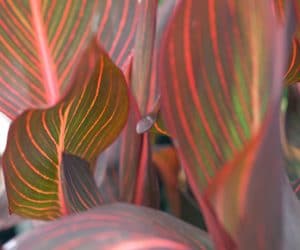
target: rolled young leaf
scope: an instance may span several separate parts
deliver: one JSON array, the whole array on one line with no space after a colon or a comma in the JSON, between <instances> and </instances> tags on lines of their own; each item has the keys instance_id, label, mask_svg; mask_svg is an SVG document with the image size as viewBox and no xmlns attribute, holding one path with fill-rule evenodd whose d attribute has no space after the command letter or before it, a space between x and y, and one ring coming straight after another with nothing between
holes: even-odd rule
<instances>
[{"instance_id":1,"label":"rolled young leaf","mask_svg":"<svg viewBox=\"0 0 300 250\"><path fill-rule=\"evenodd\" d=\"M1 41L0 52L0 112L5 113L9 118L14 118L23 111L29 108L39 108L48 107L57 103L62 97L70 86L70 78L74 67L78 62L79 55L90 40L93 26L97 26L97 19L94 18L98 10L98 1L65 0L59 1L37 0L26 0L22 1L12 0L12 1L0 1L0 17L1 21L0 26Z\"/></svg>"},{"instance_id":2,"label":"rolled young leaf","mask_svg":"<svg viewBox=\"0 0 300 250\"><path fill-rule=\"evenodd\" d=\"M151 74L152 59L156 28L156 18L158 4L158 0L144 0L139 3L137 7L138 13L138 21L136 35L134 45L134 50L132 66L129 83L132 94L137 105L136 112L129 120L130 122L124 130L128 133L124 133L123 142L121 148L121 161L129 156L138 158L138 161L129 163L128 161L121 165L120 178L120 184L122 192L122 196L127 198L132 195L133 203L141 205L148 205L156 207L158 206L159 197L157 176L151 165L151 156L149 134L140 135L136 134L136 125L142 115L146 114L148 102L151 92L150 78ZM132 138L135 138L135 143L139 144L139 147L134 148L128 145L129 141L129 135L133 133ZM131 149L129 155L127 149L129 148Z\"/></svg>"},{"instance_id":3,"label":"rolled young leaf","mask_svg":"<svg viewBox=\"0 0 300 250\"><path fill-rule=\"evenodd\" d=\"M183 250L198 249L204 250L213 249L213 246L207 234L197 228L183 222L169 215L152 209L119 203L111 205L105 205L83 213L74 216L70 216L54 222L48 223L44 226L13 239L4 246L4 250L20 249L25 250L46 249L116 249L129 250L156 249ZM34 238L34 244L31 243Z\"/></svg>"},{"instance_id":4,"label":"rolled young leaf","mask_svg":"<svg viewBox=\"0 0 300 250\"><path fill-rule=\"evenodd\" d=\"M147 111L149 113L148 106L149 99L155 90L155 86L151 86L150 81L152 65L153 51L155 39L156 31L156 20L157 14L158 0L143 0L138 6L139 22L137 26L137 30L135 39L133 61L131 76L131 87L133 95L136 99L139 111L142 116L146 115Z\"/></svg>"},{"instance_id":5,"label":"rolled young leaf","mask_svg":"<svg viewBox=\"0 0 300 250\"><path fill-rule=\"evenodd\" d=\"M122 73L112 62L106 54L98 45L94 38L89 46L84 52L73 76L72 83L74 87L63 100L51 108L39 110L29 110L19 116L12 124L9 131L7 147L3 157L3 164L10 211L26 217L42 219L52 219L70 212L69 204L65 197L64 183L62 177L66 170L63 161L63 154L67 153L80 158L89 163L90 169L86 168L86 171L93 171L95 161L98 154L106 148L117 136L125 124L128 114L128 92L125 79Z\"/></svg>"}]
</instances>

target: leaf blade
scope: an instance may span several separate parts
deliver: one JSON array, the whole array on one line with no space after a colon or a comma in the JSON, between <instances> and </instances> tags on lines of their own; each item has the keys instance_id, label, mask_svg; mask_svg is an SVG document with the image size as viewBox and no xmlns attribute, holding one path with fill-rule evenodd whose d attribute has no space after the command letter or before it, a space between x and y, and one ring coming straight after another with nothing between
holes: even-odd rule
<instances>
[{"instance_id":1,"label":"leaf blade","mask_svg":"<svg viewBox=\"0 0 300 250\"><path fill-rule=\"evenodd\" d=\"M60 220L47 225L34 231L30 234L15 239L17 244L16 249L22 248L23 249L52 249L56 247L59 249L65 249L72 246L75 249L85 248L86 249L93 249L101 247L103 249L148 249L152 248L175 249L213 249L212 243L206 233L175 218L161 212L151 209L143 207L137 207L120 203L110 205L105 205L85 213ZM33 237L37 240L33 247L29 241ZM175 230L180 227L183 230ZM10 249L8 242L7 249ZM71 225L81 225L80 227ZM56 233L58 228L60 233Z\"/></svg>"},{"instance_id":2,"label":"leaf blade","mask_svg":"<svg viewBox=\"0 0 300 250\"><path fill-rule=\"evenodd\" d=\"M94 16L97 6L97 1L85 1L81 2L68 0L59 3L54 1L25 1L21 2L13 1L7 2L2 0L0 14L2 21L0 27L0 31L3 38L3 46L1 46L1 63L0 67L1 75L1 79L0 110L12 118L29 108L40 107L45 107L53 105L59 101L69 86L69 81L73 68L77 61L79 55L89 39L92 32L91 25L94 20ZM70 37L65 34L72 34Z\"/></svg>"},{"instance_id":3,"label":"leaf blade","mask_svg":"<svg viewBox=\"0 0 300 250\"><path fill-rule=\"evenodd\" d=\"M68 213L61 176L64 176L63 153L72 154L85 160L89 163L90 171L93 171L95 160L99 153L105 149L117 136L125 124L128 112L128 96L126 84L123 74L111 61L108 57L99 47L94 39L86 50L73 78L74 87L63 100L52 108L41 110L29 110L18 117L12 124L9 133L7 147L3 157L3 163L10 208L14 212L24 216L45 219L52 219Z\"/></svg>"}]
</instances>

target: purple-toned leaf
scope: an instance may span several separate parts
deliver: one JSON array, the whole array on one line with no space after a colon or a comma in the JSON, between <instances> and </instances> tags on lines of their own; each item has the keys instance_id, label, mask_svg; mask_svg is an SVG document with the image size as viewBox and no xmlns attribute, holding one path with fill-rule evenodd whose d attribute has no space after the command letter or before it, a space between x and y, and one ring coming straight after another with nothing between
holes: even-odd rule
<instances>
[{"instance_id":1,"label":"purple-toned leaf","mask_svg":"<svg viewBox=\"0 0 300 250\"><path fill-rule=\"evenodd\" d=\"M120 183L121 196L127 201L133 198L134 202L138 204L149 204L146 197L155 197L157 192L157 183L155 171L151 165L150 157L151 153L150 148L149 139L147 134L139 135L136 134L136 124L139 132L145 132L148 125L152 126L151 121L141 125L141 116L146 117L153 113L157 113L159 108L158 88L157 81L152 76L155 72L152 67L157 59L156 54L160 46L159 39L164 30L165 24L174 8L175 2L167 1L158 8L158 22L155 23L157 6L157 1L147 1L140 2L139 8L139 21L137 27L137 31L134 48L133 61L133 65L130 77L128 81L137 103L137 111L133 111L129 118L127 126L124 130L120 161L121 162ZM155 204L158 197L150 202Z\"/></svg>"},{"instance_id":2,"label":"purple-toned leaf","mask_svg":"<svg viewBox=\"0 0 300 250\"><path fill-rule=\"evenodd\" d=\"M67 210L66 212L69 213L77 212L85 210L103 203L104 199L107 202L114 199L110 197L105 197L105 193L100 193L94 180L93 175L88 162L84 160L70 154L62 153L62 171L60 179L61 179L62 192L64 196L65 203Z\"/></svg>"},{"instance_id":3,"label":"purple-toned leaf","mask_svg":"<svg viewBox=\"0 0 300 250\"><path fill-rule=\"evenodd\" d=\"M158 82L158 77L157 64L158 56L161 45L162 37L166 29L167 24L175 9L178 0L164 0L159 6L157 10L157 17L155 38L152 58L151 65L148 65L148 68L145 67L141 69L143 71L151 69L150 81L144 81L144 87L141 79L139 85L136 83L136 92L137 98L144 111L142 114L142 119L138 122L137 127L137 133L143 133L147 131L152 128L154 128L151 130L163 134L167 134L162 123L160 112L159 113L161 103L160 92ZM148 31L150 37L154 38L154 35ZM144 66L137 63L136 68ZM140 45L141 39L137 40L137 44ZM141 57L144 51L140 51ZM142 37L144 32L140 32ZM144 72L145 77L147 72ZM150 56L148 54L148 59Z\"/></svg>"},{"instance_id":4,"label":"purple-toned leaf","mask_svg":"<svg viewBox=\"0 0 300 250\"><path fill-rule=\"evenodd\" d=\"M39 108L48 107L57 103L70 85L70 78L75 64L77 64L79 55L91 36L92 26L97 26L95 15L98 8L98 1L83 1L75 0L51 1L31 0L25 1L17 0L0 2L0 16L1 20L0 27L1 40L0 55L0 111L4 113L10 118L14 118L23 111L29 108Z\"/></svg>"},{"instance_id":5,"label":"purple-toned leaf","mask_svg":"<svg viewBox=\"0 0 300 250\"><path fill-rule=\"evenodd\" d=\"M155 170L151 165L151 155L149 138L149 134L137 134L136 129L136 125L140 119L141 116L134 98L131 95L131 108L127 122L127 123L120 137L119 166L119 177L120 199L122 201L132 202L136 204L157 207L159 202L159 195L157 175L156 176ZM130 73L130 69L128 69L127 79L129 83L131 82Z\"/></svg>"},{"instance_id":6,"label":"purple-toned leaf","mask_svg":"<svg viewBox=\"0 0 300 250\"><path fill-rule=\"evenodd\" d=\"M275 13L273 0L262 1L230 0L220 1L182 0L178 5L174 16L168 27L160 57L159 65L163 116L168 129L173 137L182 164L187 174L188 181L205 216L208 228L214 239L217 249L231 249L235 246L225 247L228 237L223 237L227 231L238 249L280 249L282 234L279 229L283 225L279 218L275 223L274 218L282 215L281 206L282 196L273 197L282 191L281 181L283 172L281 159L275 164L270 157L266 159L265 164L262 160L261 143L266 147L273 144L268 129L279 135L277 111L284 71L288 34ZM204 199L203 192L208 188L215 191L215 196L219 197L220 201L209 204L214 198L211 191ZM258 187L264 188L266 179L271 179L265 191L258 195ZM252 180L253 175L257 178L257 188ZM277 147L278 138L274 136L274 147ZM282 156L280 149L275 148L279 158ZM265 153L272 156L270 146ZM275 122L274 129L270 120Z\"/></svg>"},{"instance_id":7,"label":"purple-toned leaf","mask_svg":"<svg viewBox=\"0 0 300 250\"><path fill-rule=\"evenodd\" d=\"M143 0L138 6L138 13L139 17L138 22L135 40L133 62L131 76L131 87L133 95L136 99L139 110L142 116L146 115L148 106L149 99L154 91L150 83L151 72L153 52L156 30L156 20L157 12L158 0Z\"/></svg>"},{"instance_id":8,"label":"purple-toned leaf","mask_svg":"<svg viewBox=\"0 0 300 250\"><path fill-rule=\"evenodd\" d=\"M69 213L70 205L65 197L66 193L63 186L65 178L70 181L80 181L79 175L71 178L65 175L73 175L72 170L65 168L74 168L73 164L64 166L63 153L70 154L88 162L90 167L86 171L93 171L96 158L118 135L125 124L128 114L128 91L123 74L112 62L103 50L99 48L94 38L83 55L72 79L74 87L62 101L49 109L35 110L29 110L19 116L12 124L9 131L7 147L3 157L3 165L10 210L22 216L40 219L52 219ZM93 183L77 183L72 187L79 192L78 198L90 204L90 198L88 193L93 191L85 189ZM89 174L85 172L85 179ZM80 192L78 188L84 188Z\"/></svg>"},{"instance_id":9,"label":"purple-toned leaf","mask_svg":"<svg viewBox=\"0 0 300 250\"><path fill-rule=\"evenodd\" d=\"M296 226L290 225L285 219L285 210L289 211L289 216L298 216L288 203L284 202L285 196L285 190L289 187L288 183L284 181L285 176L283 154L280 141L279 118L279 105L276 105L274 111L270 110L266 122L257 135L253 136L252 139L241 154L223 168L210 186L206 194L208 200L210 200L220 221L233 238L237 245L237 249L274 249L282 250L286 239L285 235L299 227L300 218L295 218ZM297 240L291 238L287 241L294 247L286 249L297 249ZM288 199L293 199L293 193L288 193ZM268 179L268 185L265 184Z\"/></svg>"},{"instance_id":10,"label":"purple-toned leaf","mask_svg":"<svg viewBox=\"0 0 300 250\"><path fill-rule=\"evenodd\" d=\"M138 20L138 9L139 1L135 0L108 0L104 1L100 1L99 16L100 22L97 36L100 43L109 54L113 61L120 67L125 70L134 45L135 36L136 32L136 28Z\"/></svg>"},{"instance_id":11,"label":"purple-toned leaf","mask_svg":"<svg viewBox=\"0 0 300 250\"><path fill-rule=\"evenodd\" d=\"M129 205L118 203L119 204L105 205L100 207L74 216L70 216L51 223L9 241L4 247L5 250L18 249L29 250L40 249L116 249L128 250L157 249L187 250L190 249L214 249L211 241L206 233L167 214L148 208ZM32 241L34 238L34 245Z\"/></svg>"},{"instance_id":12,"label":"purple-toned leaf","mask_svg":"<svg viewBox=\"0 0 300 250\"><path fill-rule=\"evenodd\" d=\"M99 190L104 196L104 193L115 200L119 200L120 193L119 186L119 161L118 156L120 145L120 140L118 139L101 153L98 158L95 169L94 177Z\"/></svg>"},{"instance_id":13,"label":"purple-toned leaf","mask_svg":"<svg viewBox=\"0 0 300 250\"><path fill-rule=\"evenodd\" d=\"M272 60L278 53L274 53L282 39L278 35L276 21L272 13L266 10L272 7L270 1L260 1L254 4L243 1L198 1L189 0L180 2L173 20L170 24L163 49L161 51L160 73L161 93L165 123L175 140L175 144L179 149L181 160L187 168L188 176L193 176L192 181L193 190L205 188L220 168L235 156L242 149L244 145L258 130L264 120L266 112L273 99L273 95L278 95L278 89L274 88L273 73L278 67ZM268 37L279 37L279 41L270 46ZM249 11L252 7L253 11Z\"/></svg>"}]
</instances>

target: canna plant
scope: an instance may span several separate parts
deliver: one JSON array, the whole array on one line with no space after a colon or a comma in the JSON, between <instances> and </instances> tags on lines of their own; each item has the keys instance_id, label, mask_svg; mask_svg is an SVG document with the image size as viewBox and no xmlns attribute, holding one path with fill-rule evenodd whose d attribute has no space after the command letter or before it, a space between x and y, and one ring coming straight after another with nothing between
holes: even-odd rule
<instances>
[{"instance_id":1,"label":"canna plant","mask_svg":"<svg viewBox=\"0 0 300 250\"><path fill-rule=\"evenodd\" d=\"M8 1L2 0L0 11L1 56L0 71L0 111L12 119L5 151L1 158L9 212L24 218L46 220L46 224L13 239L4 245L4 249L222 249L226 250L243 249L299 249L300 215L299 196L300 190L299 97L299 1L261 0L176 0L96 0L90 1L72 0L52 1L42 0ZM182 171L185 175L184 184L192 192L192 196L205 220L207 232L163 212L159 203L164 186L175 215L180 217L180 209L187 205L180 204L178 175ZM155 142L161 130L161 119L166 133L175 147L158 148Z\"/></svg>"}]
</instances>

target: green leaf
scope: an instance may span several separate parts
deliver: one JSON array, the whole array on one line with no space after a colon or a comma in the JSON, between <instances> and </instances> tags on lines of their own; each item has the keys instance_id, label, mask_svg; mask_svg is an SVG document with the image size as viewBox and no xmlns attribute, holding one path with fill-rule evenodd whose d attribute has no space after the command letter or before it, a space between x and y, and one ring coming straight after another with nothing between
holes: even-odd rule
<instances>
[{"instance_id":1,"label":"green leaf","mask_svg":"<svg viewBox=\"0 0 300 250\"><path fill-rule=\"evenodd\" d=\"M89 163L92 172L96 158L118 135L125 124L128 113L128 96L126 82L122 73L99 47L94 39L83 55L72 79L73 88L63 100L49 109L29 110L20 115L12 124L9 131L7 147L3 157L3 164L10 211L26 217L45 219L52 219L67 214L69 210L67 201L65 200L62 176L65 172L63 162L63 152L79 157Z\"/></svg>"}]
</instances>

